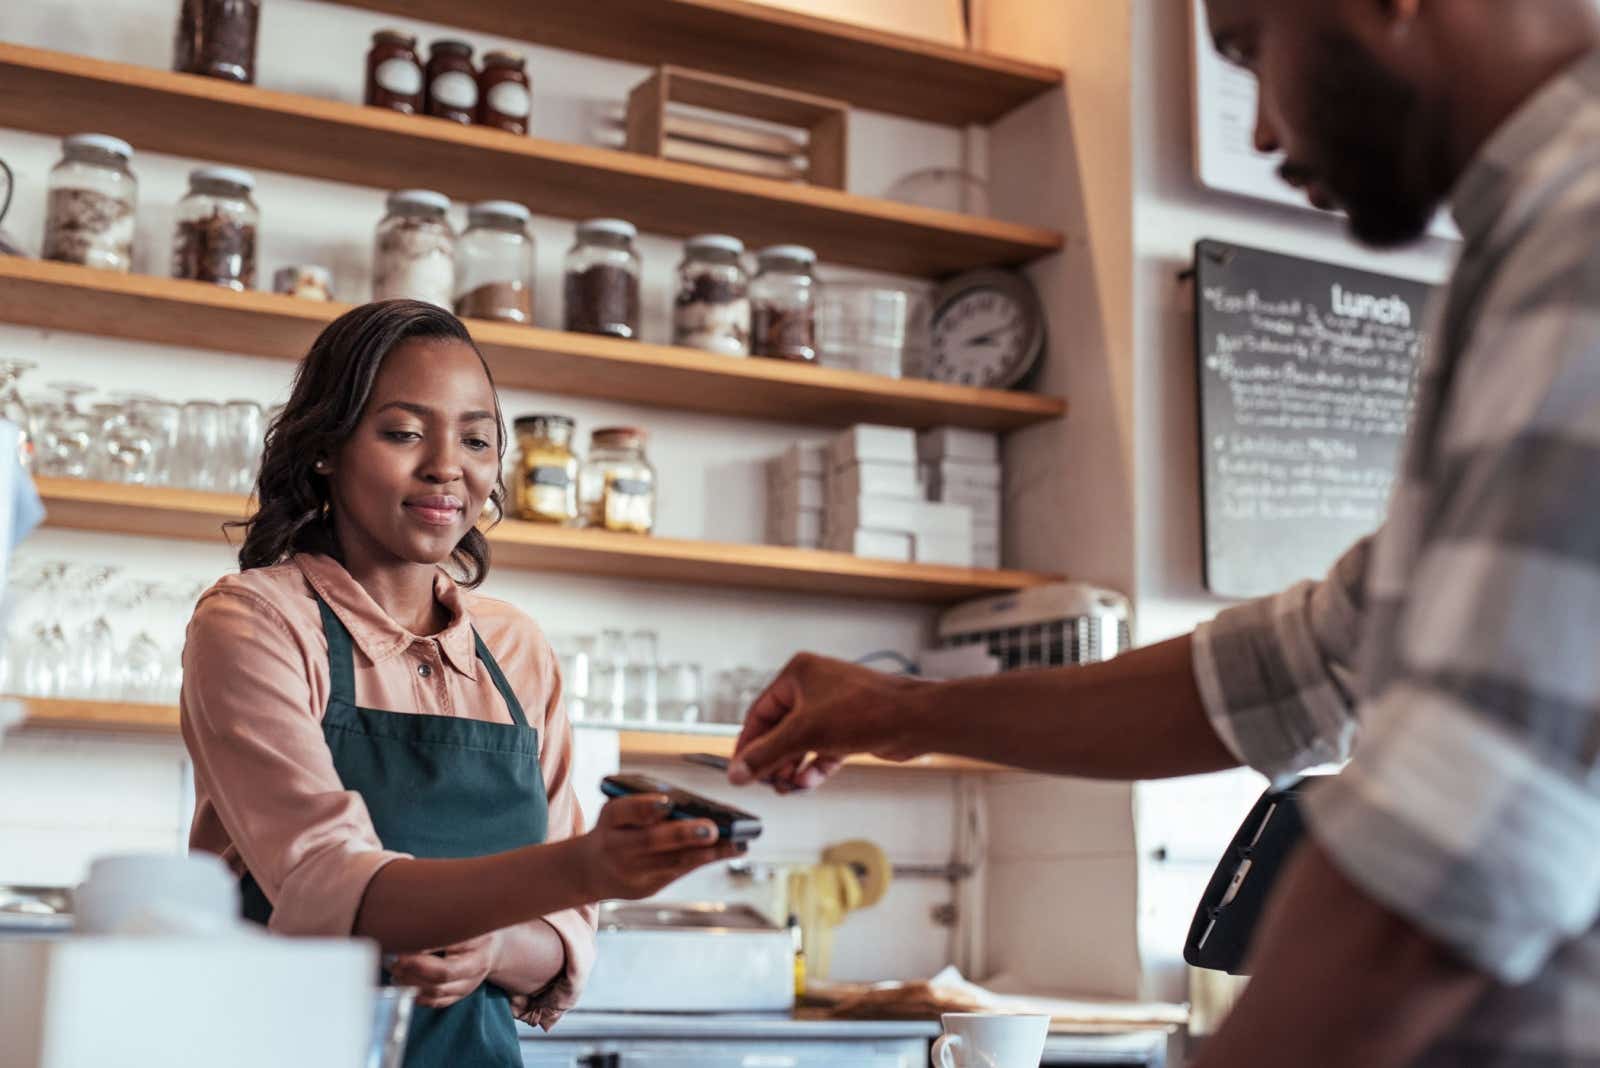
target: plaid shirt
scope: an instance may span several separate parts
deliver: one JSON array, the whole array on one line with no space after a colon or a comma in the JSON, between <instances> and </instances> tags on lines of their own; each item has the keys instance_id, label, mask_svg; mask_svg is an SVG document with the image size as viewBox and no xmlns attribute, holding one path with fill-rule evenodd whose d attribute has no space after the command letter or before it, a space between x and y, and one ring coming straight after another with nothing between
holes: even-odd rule
<instances>
[{"instance_id":1,"label":"plaid shirt","mask_svg":"<svg viewBox=\"0 0 1600 1068\"><path fill-rule=\"evenodd\" d=\"M1231 608L1196 633L1195 667L1209 715L1223 741L1246 763L1276 779L1314 765L1350 759L1307 803L1311 833L1337 866L1368 893L1499 981L1420 1064L1600 1066L1600 456L1600 58L1599 54L1584 59L1539 92L1496 133L1461 180L1452 204L1465 241L1454 279L1433 310L1432 344L1422 363L1414 423L1384 528L1352 549L1324 580Z\"/></svg>"}]
</instances>

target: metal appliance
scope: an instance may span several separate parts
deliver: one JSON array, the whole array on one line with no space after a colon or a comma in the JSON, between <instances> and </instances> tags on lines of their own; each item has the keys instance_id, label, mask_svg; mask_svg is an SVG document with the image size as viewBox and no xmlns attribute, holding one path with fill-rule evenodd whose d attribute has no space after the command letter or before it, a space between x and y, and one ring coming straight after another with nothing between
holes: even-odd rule
<instances>
[{"instance_id":1,"label":"metal appliance","mask_svg":"<svg viewBox=\"0 0 1600 1068\"><path fill-rule=\"evenodd\" d=\"M984 598L959 605L945 612L938 623L938 636L941 649L980 645L1000 661L1002 671L1066 666L1107 660L1131 647L1132 608L1128 598L1113 591L1076 583L1058 583L1029 588L1013 593Z\"/></svg>"}]
</instances>

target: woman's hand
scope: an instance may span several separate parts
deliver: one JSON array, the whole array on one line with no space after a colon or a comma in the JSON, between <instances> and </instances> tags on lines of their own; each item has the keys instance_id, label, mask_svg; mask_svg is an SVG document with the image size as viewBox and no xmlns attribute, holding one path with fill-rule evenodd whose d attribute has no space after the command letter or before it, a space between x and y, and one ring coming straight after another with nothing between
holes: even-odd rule
<instances>
[{"instance_id":1,"label":"woman's hand","mask_svg":"<svg viewBox=\"0 0 1600 1068\"><path fill-rule=\"evenodd\" d=\"M444 1008L461 1000L476 990L496 967L500 943L499 931L434 951L401 955L390 964L388 969L394 983L418 988L417 1004L431 1008Z\"/></svg>"},{"instance_id":2,"label":"woman's hand","mask_svg":"<svg viewBox=\"0 0 1600 1068\"><path fill-rule=\"evenodd\" d=\"M612 800L602 809L595 828L582 837L586 882L594 901L615 898L635 900L650 897L694 869L744 853L744 846L719 841L717 824L707 820L686 821L669 819L670 803L662 795L637 795Z\"/></svg>"}]
</instances>

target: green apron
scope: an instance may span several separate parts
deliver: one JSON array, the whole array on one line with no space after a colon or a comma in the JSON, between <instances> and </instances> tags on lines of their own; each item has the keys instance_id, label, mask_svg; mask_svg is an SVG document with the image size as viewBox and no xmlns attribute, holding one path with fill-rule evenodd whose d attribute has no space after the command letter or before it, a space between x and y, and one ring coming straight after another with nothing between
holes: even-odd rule
<instances>
[{"instance_id":1,"label":"green apron","mask_svg":"<svg viewBox=\"0 0 1600 1068\"><path fill-rule=\"evenodd\" d=\"M318 600L329 651L330 695L321 726L343 786L362 795L383 848L430 859L466 858L502 852L545 841L547 830L547 796L538 757L539 740L494 658L474 630L476 653L508 707L513 724L360 708L356 705L352 637L324 601ZM446 1068L453 1065L522 1067L520 1051L507 993L487 982L462 1001L441 1010L416 1006L410 1030L405 1068ZM266 925L273 908L252 876L246 872L241 885L246 918Z\"/></svg>"}]
</instances>

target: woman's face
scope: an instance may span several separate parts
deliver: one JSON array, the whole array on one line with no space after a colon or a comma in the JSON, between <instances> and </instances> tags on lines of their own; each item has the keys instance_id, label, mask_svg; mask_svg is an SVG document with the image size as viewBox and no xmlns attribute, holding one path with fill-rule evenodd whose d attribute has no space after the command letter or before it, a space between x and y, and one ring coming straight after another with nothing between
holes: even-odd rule
<instances>
[{"instance_id":1,"label":"woman's face","mask_svg":"<svg viewBox=\"0 0 1600 1068\"><path fill-rule=\"evenodd\" d=\"M478 518L498 478L500 428L490 381L476 353L464 342L445 339L410 339L395 347L383 361L362 418L351 436L328 461L335 527L348 566L402 562L436 565L445 561Z\"/></svg>"}]
</instances>

